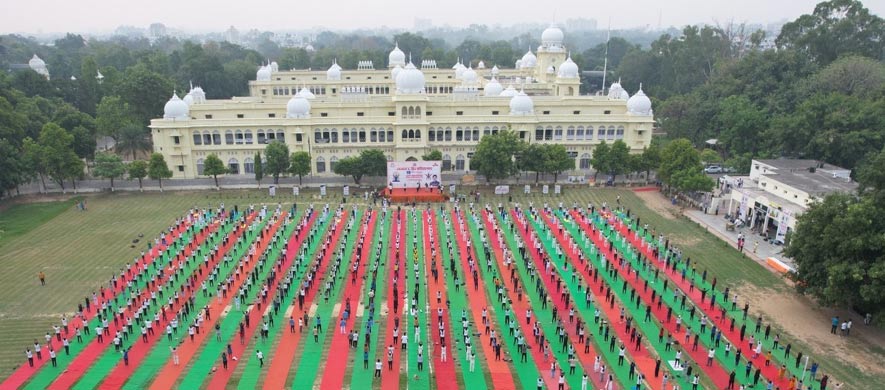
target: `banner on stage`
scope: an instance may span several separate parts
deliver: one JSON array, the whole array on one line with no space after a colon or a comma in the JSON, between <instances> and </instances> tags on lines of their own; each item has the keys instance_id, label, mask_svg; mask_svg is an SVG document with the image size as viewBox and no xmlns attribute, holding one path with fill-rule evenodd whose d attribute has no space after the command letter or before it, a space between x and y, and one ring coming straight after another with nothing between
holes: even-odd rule
<instances>
[{"instance_id":1,"label":"banner on stage","mask_svg":"<svg viewBox=\"0 0 885 390\"><path fill-rule=\"evenodd\" d=\"M320 194L321 196L325 196L326 194L326 186L327 185L324 184L320 185Z\"/></svg>"},{"instance_id":2,"label":"banner on stage","mask_svg":"<svg viewBox=\"0 0 885 390\"><path fill-rule=\"evenodd\" d=\"M269 196L274 197L275 197L276 193L276 186L271 185L271 186L268 187L269 192Z\"/></svg>"},{"instance_id":3,"label":"banner on stage","mask_svg":"<svg viewBox=\"0 0 885 390\"><path fill-rule=\"evenodd\" d=\"M554 188L554 193L557 194L561 194L561 185L555 185Z\"/></svg>"},{"instance_id":4,"label":"banner on stage","mask_svg":"<svg viewBox=\"0 0 885 390\"><path fill-rule=\"evenodd\" d=\"M498 195L508 194L510 190L509 185L500 185L495 187L495 194Z\"/></svg>"},{"instance_id":5,"label":"banner on stage","mask_svg":"<svg viewBox=\"0 0 885 390\"><path fill-rule=\"evenodd\" d=\"M548 194L549 192L549 186L547 185L543 185L542 188L542 193L544 194Z\"/></svg>"},{"instance_id":6,"label":"banner on stage","mask_svg":"<svg viewBox=\"0 0 885 390\"><path fill-rule=\"evenodd\" d=\"M345 185L343 188L343 195L345 196L349 196L350 194L349 185Z\"/></svg>"},{"instance_id":7,"label":"banner on stage","mask_svg":"<svg viewBox=\"0 0 885 390\"><path fill-rule=\"evenodd\" d=\"M294 197L295 196L299 196L300 194L300 188L296 186L292 188Z\"/></svg>"},{"instance_id":8,"label":"banner on stage","mask_svg":"<svg viewBox=\"0 0 885 390\"><path fill-rule=\"evenodd\" d=\"M401 162L388 162L387 171L387 176L388 184L393 188L408 188L427 187L438 188L441 184L441 161L403 161Z\"/></svg>"},{"instance_id":9,"label":"banner on stage","mask_svg":"<svg viewBox=\"0 0 885 390\"><path fill-rule=\"evenodd\" d=\"M525 185L524 188L524 193L526 194L530 194L531 192L531 186L529 185Z\"/></svg>"}]
</instances>

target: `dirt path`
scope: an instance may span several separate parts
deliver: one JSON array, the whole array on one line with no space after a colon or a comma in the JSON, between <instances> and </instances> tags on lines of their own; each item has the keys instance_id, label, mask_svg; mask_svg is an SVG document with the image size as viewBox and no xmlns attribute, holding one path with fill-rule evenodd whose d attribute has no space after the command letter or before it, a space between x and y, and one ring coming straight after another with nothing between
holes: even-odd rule
<instances>
[{"instance_id":1,"label":"dirt path","mask_svg":"<svg viewBox=\"0 0 885 390\"><path fill-rule=\"evenodd\" d=\"M671 220L675 220L681 213L680 208L671 204L664 195L663 195L658 191L638 191L634 194L643 201L647 207L653 210L665 218Z\"/></svg>"}]
</instances>

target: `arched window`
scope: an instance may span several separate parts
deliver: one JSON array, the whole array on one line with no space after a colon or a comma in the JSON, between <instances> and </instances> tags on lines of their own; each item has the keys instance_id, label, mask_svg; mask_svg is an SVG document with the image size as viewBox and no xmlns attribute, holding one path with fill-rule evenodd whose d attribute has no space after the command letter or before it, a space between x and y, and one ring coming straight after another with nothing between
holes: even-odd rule
<instances>
[{"instance_id":1,"label":"arched window","mask_svg":"<svg viewBox=\"0 0 885 390\"><path fill-rule=\"evenodd\" d=\"M460 154L456 156L455 169L459 171L463 171L465 168L465 160L464 156Z\"/></svg>"},{"instance_id":2,"label":"arched window","mask_svg":"<svg viewBox=\"0 0 885 390\"><path fill-rule=\"evenodd\" d=\"M239 163L237 159L236 158L233 158L229 159L228 164L229 172L233 174L238 174L240 173L239 168Z\"/></svg>"},{"instance_id":3,"label":"arched window","mask_svg":"<svg viewBox=\"0 0 885 390\"><path fill-rule=\"evenodd\" d=\"M544 130L542 126L537 126L536 129L535 140L538 141L543 140L544 138Z\"/></svg>"},{"instance_id":4,"label":"arched window","mask_svg":"<svg viewBox=\"0 0 885 390\"><path fill-rule=\"evenodd\" d=\"M358 142L358 134L356 129L355 128L350 130L351 140L352 143L354 143Z\"/></svg>"},{"instance_id":5,"label":"arched window","mask_svg":"<svg viewBox=\"0 0 885 390\"><path fill-rule=\"evenodd\" d=\"M613 126L609 126L607 135L606 139L609 140L614 140L615 138L615 127Z\"/></svg>"},{"instance_id":6,"label":"arched window","mask_svg":"<svg viewBox=\"0 0 885 390\"><path fill-rule=\"evenodd\" d=\"M203 175L204 165L204 159L201 158L196 161L196 167L197 175Z\"/></svg>"},{"instance_id":7,"label":"arched window","mask_svg":"<svg viewBox=\"0 0 885 390\"><path fill-rule=\"evenodd\" d=\"M331 143L338 143L338 134L339 136L338 130L333 128L331 132L330 133L330 138Z\"/></svg>"},{"instance_id":8,"label":"arched window","mask_svg":"<svg viewBox=\"0 0 885 390\"><path fill-rule=\"evenodd\" d=\"M584 134L584 127L582 126L578 126L576 132L576 137L575 135L576 140L584 140L585 135ZM592 128L588 131L590 131L590 135L587 139L592 139Z\"/></svg>"},{"instance_id":9,"label":"arched window","mask_svg":"<svg viewBox=\"0 0 885 390\"><path fill-rule=\"evenodd\" d=\"M421 133L420 129L416 129L415 132L415 139L420 140L421 138Z\"/></svg>"},{"instance_id":10,"label":"arched window","mask_svg":"<svg viewBox=\"0 0 885 390\"><path fill-rule=\"evenodd\" d=\"M359 142L363 143L366 142L366 137L367 137L365 128L360 128L359 133Z\"/></svg>"},{"instance_id":11,"label":"arched window","mask_svg":"<svg viewBox=\"0 0 885 390\"><path fill-rule=\"evenodd\" d=\"M552 138L556 141L561 141L563 138L563 129L561 126L557 126L554 131L554 138Z\"/></svg>"},{"instance_id":12,"label":"arched window","mask_svg":"<svg viewBox=\"0 0 885 390\"><path fill-rule=\"evenodd\" d=\"M442 170L447 171L452 169L452 163L451 156L447 154L444 154L442 158Z\"/></svg>"},{"instance_id":13,"label":"arched window","mask_svg":"<svg viewBox=\"0 0 885 390\"><path fill-rule=\"evenodd\" d=\"M479 127L474 127L472 133L472 140L475 141L479 141Z\"/></svg>"},{"instance_id":14,"label":"arched window","mask_svg":"<svg viewBox=\"0 0 885 390\"><path fill-rule=\"evenodd\" d=\"M548 141L553 139L553 127L551 126L547 126L545 130L544 137L545 140L549 140Z\"/></svg>"},{"instance_id":15,"label":"arched window","mask_svg":"<svg viewBox=\"0 0 885 390\"><path fill-rule=\"evenodd\" d=\"M575 138L575 128L574 126L570 126L567 128L566 135L566 140L574 140Z\"/></svg>"},{"instance_id":16,"label":"arched window","mask_svg":"<svg viewBox=\"0 0 885 390\"><path fill-rule=\"evenodd\" d=\"M240 130L236 130L235 133L235 143L239 145L242 144L243 144L244 140L243 132Z\"/></svg>"},{"instance_id":17,"label":"arched window","mask_svg":"<svg viewBox=\"0 0 885 390\"><path fill-rule=\"evenodd\" d=\"M445 141L451 141L452 139L452 129L449 127L447 127L445 131Z\"/></svg>"},{"instance_id":18,"label":"arched window","mask_svg":"<svg viewBox=\"0 0 885 390\"><path fill-rule=\"evenodd\" d=\"M615 134L616 139L623 139L624 137L625 130L624 126L619 126L616 130L616 136Z\"/></svg>"},{"instance_id":19,"label":"arched window","mask_svg":"<svg viewBox=\"0 0 885 390\"><path fill-rule=\"evenodd\" d=\"M232 130L226 130L225 133L225 143L226 145L230 145L234 144L234 134Z\"/></svg>"},{"instance_id":20,"label":"arched window","mask_svg":"<svg viewBox=\"0 0 885 390\"><path fill-rule=\"evenodd\" d=\"M498 134L498 128L497 126L493 126L492 129L492 133L493 135Z\"/></svg>"},{"instance_id":21,"label":"arched window","mask_svg":"<svg viewBox=\"0 0 885 390\"><path fill-rule=\"evenodd\" d=\"M402 117L404 120L407 116L408 112L406 106L402 107Z\"/></svg>"},{"instance_id":22,"label":"arched window","mask_svg":"<svg viewBox=\"0 0 885 390\"><path fill-rule=\"evenodd\" d=\"M432 141L430 142L436 141L436 133L435 128L431 127L429 128L428 137L428 141Z\"/></svg>"},{"instance_id":23,"label":"arched window","mask_svg":"<svg viewBox=\"0 0 885 390\"><path fill-rule=\"evenodd\" d=\"M261 129L257 129L257 140L258 144L265 144L267 143L268 135L270 139L274 139L274 133L270 130L265 136L265 131Z\"/></svg>"},{"instance_id":24,"label":"arched window","mask_svg":"<svg viewBox=\"0 0 885 390\"><path fill-rule=\"evenodd\" d=\"M249 174L254 174L255 172L254 168L255 168L254 162L253 158L249 157L244 160L244 173Z\"/></svg>"},{"instance_id":25,"label":"arched window","mask_svg":"<svg viewBox=\"0 0 885 390\"><path fill-rule=\"evenodd\" d=\"M421 115L421 108L420 106L416 106L415 109L415 113L416 117L420 117Z\"/></svg>"},{"instance_id":26,"label":"arched window","mask_svg":"<svg viewBox=\"0 0 885 390\"><path fill-rule=\"evenodd\" d=\"M345 143L349 143L350 141L350 136L349 131L346 130L342 131L342 142Z\"/></svg>"},{"instance_id":27,"label":"arched window","mask_svg":"<svg viewBox=\"0 0 885 390\"><path fill-rule=\"evenodd\" d=\"M203 144L206 145L211 145L212 143L212 139L211 135L209 131L203 131L202 136L203 134Z\"/></svg>"},{"instance_id":28,"label":"arched window","mask_svg":"<svg viewBox=\"0 0 885 390\"><path fill-rule=\"evenodd\" d=\"M599 126L598 129L597 136L597 140L601 140L600 141L605 139L606 130L605 126Z\"/></svg>"},{"instance_id":29,"label":"arched window","mask_svg":"<svg viewBox=\"0 0 885 390\"><path fill-rule=\"evenodd\" d=\"M338 162L338 158L336 156L332 156L330 159L330 169L333 173L336 166Z\"/></svg>"},{"instance_id":30,"label":"arched window","mask_svg":"<svg viewBox=\"0 0 885 390\"><path fill-rule=\"evenodd\" d=\"M200 132L199 131L195 131L193 134L193 141L194 145L202 145L202 136Z\"/></svg>"},{"instance_id":31,"label":"arched window","mask_svg":"<svg viewBox=\"0 0 885 390\"><path fill-rule=\"evenodd\" d=\"M415 135L414 130L410 129L408 132L408 139L411 140L415 138Z\"/></svg>"},{"instance_id":32,"label":"arched window","mask_svg":"<svg viewBox=\"0 0 885 390\"><path fill-rule=\"evenodd\" d=\"M316 172L319 173L324 173L326 170L326 166L325 161L323 157L319 156L316 160Z\"/></svg>"},{"instance_id":33,"label":"arched window","mask_svg":"<svg viewBox=\"0 0 885 390\"><path fill-rule=\"evenodd\" d=\"M408 139L408 131L404 129L402 132L402 136L401 139L405 141L406 140Z\"/></svg>"},{"instance_id":34,"label":"arched window","mask_svg":"<svg viewBox=\"0 0 885 390\"><path fill-rule=\"evenodd\" d=\"M487 126L484 128L483 135L490 135L491 133L491 128Z\"/></svg>"},{"instance_id":35,"label":"arched window","mask_svg":"<svg viewBox=\"0 0 885 390\"><path fill-rule=\"evenodd\" d=\"M414 116L415 114L414 108L413 106L409 106L408 109L408 115L410 118Z\"/></svg>"},{"instance_id":36,"label":"arched window","mask_svg":"<svg viewBox=\"0 0 885 390\"><path fill-rule=\"evenodd\" d=\"M245 130L244 134L245 136L245 143L248 144L253 144L253 134L251 130Z\"/></svg>"},{"instance_id":37,"label":"arched window","mask_svg":"<svg viewBox=\"0 0 885 390\"><path fill-rule=\"evenodd\" d=\"M215 129L212 133L212 140L214 145L221 145L221 135L220 131L216 130Z\"/></svg>"},{"instance_id":38,"label":"arched window","mask_svg":"<svg viewBox=\"0 0 885 390\"><path fill-rule=\"evenodd\" d=\"M586 153L585 153L581 155L579 162L579 169L585 170L589 170L590 168L590 164L591 158L590 154Z\"/></svg>"},{"instance_id":39,"label":"arched window","mask_svg":"<svg viewBox=\"0 0 885 390\"><path fill-rule=\"evenodd\" d=\"M280 142L285 142L285 133L282 131L280 130L276 132L276 140ZM270 134L270 131L269 132Z\"/></svg>"},{"instance_id":40,"label":"arched window","mask_svg":"<svg viewBox=\"0 0 885 390\"><path fill-rule=\"evenodd\" d=\"M464 138L463 133L463 129L460 127L459 126L456 130L456 141L463 141Z\"/></svg>"},{"instance_id":41,"label":"arched window","mask_svg":"<svg viewBox=\"0 0 885 390\"><path fill-rule=\"evenodd\" d=\"M379 129L378 133L379 137L379 142L387 142L385 134L385 130L382 128L383 129Z\"/></svg>"}]
</instances>

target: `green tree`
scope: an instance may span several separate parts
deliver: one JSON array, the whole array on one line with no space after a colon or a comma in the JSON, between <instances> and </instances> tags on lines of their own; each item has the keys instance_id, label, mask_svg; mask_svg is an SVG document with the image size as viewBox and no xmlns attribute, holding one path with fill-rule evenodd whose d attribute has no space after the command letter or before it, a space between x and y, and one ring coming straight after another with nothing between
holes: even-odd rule
<instances>
[{"instance_id":1,"label":"green tree","mask_svg":"<svg viewBox=\"0 0 885 390\"><path fill-rule=\"evenodd\" d=\"M146 64L140 62L138 65L128 68L122 74L122 78L118 83L114 94L120 97L131 109L137 124L147 125L151 119L162 116L164 104L168 101L173 90L173 82L163 74L150 70Z\"/></svg>"},{"instance_id":2,"label":"green tree","mask_svg":"<svg viewBox=\"0 0 885 390\"><path fill-rule=\"evenodd\" d=\"M220 189L217 176L229 173L228 169L217 155L213 153L207 156L204 161L203 174L207 176L213 176L216 188Z\"/></svg>"},{"instance_id":3,"label":"green tree","mask_svg":"<svg viewBox=\"0 0 885 390\"><path fill-rule=\"evenodd\" d=\"M111 191L114 191L114 179L121 177L126 173L126 167L120 157L116 153L102 152L96 153L94 164L95 162L93 173L98 177L109 179L111 186Z\"/></svg>"},{"instance_id":4,"label":"green tree","mask_svg":"<svg viewBox=\"0 0 885 390\"><path fill-rule=\"evenodd\" d=\"M359 184L365 172L360 156L349 156L339 160L332 169L334 173L344 176L351 176L356 184Z\"/></svg>"},{"instance_id":5,"label":"green tree","mask_svg":"<svg viewBox=\"0 0 885 390\"><path fill-rule=\"evenodd\" d=\"M559 174L565 171L575 169L575 161L569 155L564 145L558 144L545 144L544 148L543 171L554 175L554 183L556 183Z\"/></svg>"},{"instance_id":6,"label":"green tree","mask_svg":"<svg viewBox=\"0 0 885 390\"><path fill-rule=\"evenodd\" d=\"M101 99L96 109L96 125L98 134L110 137L116 141L120 140L120 134L123 128L130 124L133 120L130 110L129 105L117 96L106 96Z\"/></svg>"},{"instance_id":7,"label":"green tree","mask_svg":"<svg viewBox=\"0 0 885 390\"><path fill-rule=\"evenodd\" d=\"M16 188L25 181L26 171L25 163L20 152L11 142L4 138L0 138L0 197L11 190Z\"/></svg>"},{"instance_id":8,"label":"green tree","mask_svg":"<svg viewBox=\"0 0 885 390\"><path fill-rule=\"evenodd\" d=\"M127 167L127 171L130 179L137 179L139 184L140 191L143 191L143 179L148 176L148 163L143 160L136 160L129 163Z\"/></svg>"},{"instance_id":9,"label":"green tree","mask_svg":"<svg viewBox=\"0 0 885 390\"><path fill-rule=\"evenodd\" d=\"M45 178L48 173L48 169L46 161L44 157L48 154L43 146L32 138L28 137L23 140L23 162L28 172L37 176L40 178L42 191L46 192L46 187Z\"/></svg>"},{"instance_id":10,"label":"green tree","mask_svg":"<svg viewBox=\"0 0 885 390\"><path fill-rule=\"evenodd\" d=\"M74 179L82 174L84 163L77 155L73 148L74 137L63 129L54 123L48 123L41 131L38 143L41 145L44 155L41 157L44 163L48 174L52 180L60 185L63 191L65 190L64 181L68 179Z\"/></svg>"},{"instance_id":11,"label":"green tree","mask_svg":"<svg viewBox=\"0 0 885 390\"><path fill-rule=\"evenodd\" d=\"M767 127L767 117L763 111L755 106L746 96L729 96L720 103L719 112L716 117L722 128L720 135L720 139L728 148L731 153L748 153L755 154L760 144L759 139L759 133Z\"/></svg>"},{"instance_id":12,"label":"green tree","mask_svg":"<svg viewBox=\"0 0 885 390\"><path fill-rule=\"evenodd\" d=\"M309 153L305 151L299 151L291 154L290 160L291 164L289 171L289 173L293 175L297 175L299 179L299 185L303 184L302 183L302 176L310 174L311 170L311 158Z\"/></svg>"},{"instance_id":13,"label":"green tree","mask_svg":"<svg viewBox=\"0 0 885 390\"><path fill-rule=\"evenodd\" d=\"M525 148L518 156L517 164L520 171L531 172L535 172L535 183L537 184L540 178L540 174L545 171L545 144L528 144Z\"/></svg>"},{"instance_id":14,"label":"green tree","mask_svg":"<svg viewBox=\"0 0 885 390\"><path fill-rule=\"evenodd\" d=\"M616 140L611 146L608 152L608 171L613 177L627 173L632 171L632 165L629 148L622 140Z\"/></svg>"},{"instance_id":15,"label":"green tree","mask_svg":"<svg viewBox=\"0 0 885 390\"><path fill-rule=\"evenodd\" d=\"M595 146L591 158L591 164L594 171L594 182L598 182L598 176L600 172L609 172L611 165L609 154L610 154L610 147L604 140Z\"/></svg>"},{"instance_id":16,"label":"green tree","mask_svg":"<svg viewBox=\"0 0 885 390\"><path fill-rule=\"evenodd\" d=\"M678 139L670 142L664 147L661 153L661 165L658 171L658 177L676 191L688 192L693 191L709 191L715 184L710 178L703 173L703 166L700 161L700 154L691 144L687 139Z\"/></svg>"},{"instance_id":17,"label":"green tree","mask_svg":"<svg viewBox=\"0 0 885 390\"><path fill-rule=\"evenodd\" d=\"M717 151L707 148L706 148L700 152L700 158L701 162L705 164L710 164L719 163L723 160Z\"/></svg>"},{"instance_id":18,"label":"green tree","mask_svg":"<svg viewBox=\"0 0 885 390\"><path fill-rule=\"evenodd\" d=\"M276 141L267 145L265 149L266 161L266 169L268 174L274 178L274 185L278 184L279 176L287 172L290 168L289 151L288 146L282 142Z\"/></svg>"},{"instance_id":19,"label":"green tree","mask_svg":"<svg viewBox=\"0 0 885 390\"><path fill-rule=\"evenodd\" d=\"M651 170L656 169L660 166L661 160L661 148L654 142L649 146L644 148L640 159L639 170L644 171L645 173L646 183L649 179Z\"/></svg>"},{"instance_id":20,"label":"green tree","mask_svg":"<svg viewBox=\"0 0 885 390\"><path fill-rule=\"evenodd\" d=\"M865 8L861 2L856 0L832 0L819 3L811 14L806 14L791 22L785 24L776 40L776 44L780 47L806 52L822 64L827 64L846 54L854 54L881 59L883 54L882 43L885 39L885 21Z\"/></svg>"},{"instance_id":21,"label":"green tree","mask_svg":"<svg viewBox=\"0 0 885 390\"><path fill-rule=\"evenodd\" d=\"M422 156L422 160L427 161L441 161L442 159L442 153L441 151L436 149L432 149L427 153L423 155Z\"/></svg>"},{"instance_id":22,"label":"green tree","mask_svg":"<svg viewBox=\"0 0 885 390\"><path fill-rule=\"evenodd\" d=\"M121 154L130 153L134 161L137 157L137 153L150 150L151 146L151 142L148 138L148 132L145 132L146 128L140 125L130 123L122 128L119 133L119 138L116 142L114 149Z\"/></svg>"},{"instance_id":23,"label":"green tree","mask_svg":"<svg viewBox=\"0 0 885 390\"><path fill-rule=\"evenodd\" d=\"M260 151L256 151L254 159L254 172L255 178L258 184L259 189L261 182L264 176L264 171L262 159Z\"/></svg>"},{"instance_id":24,"label":"green tree","mask_svg":"<svg viewBox=\"0 0 885 390\"><path fill-rule=\"evenodd\" d=\"M506 130L497 134L487 135L481 138L476 148L475 154L471 161L472 168L476 170L486 178L487 182L509 178L519 172L515 159L525 148L525 144L514 131Z\"/></svg>"},{"instance_id":25,"label":"green tree","mask_svg":"<svg viewBox=\"0 0 885 390\"><path fill-rule=\"evenodd\" d=\"M376 149L361 150L359 157L360 157L361 168L365 176L375 177L380 176L385 176L387 171L387 159L382 150Z\"/></svg>"},{"instance_id":26,"label":"green tree","mask_svg":"<svg viewBox=\"0 0 885 390\"><path fill-rule=\"evenodd\" d=\"M158 153L153 153L150 157L147 173L150 178L158 181L161 193L163 190L162 183L162 179L167 178L171 178L173 174L169 168L162 154Z\"/></svg>"}]
</instances>

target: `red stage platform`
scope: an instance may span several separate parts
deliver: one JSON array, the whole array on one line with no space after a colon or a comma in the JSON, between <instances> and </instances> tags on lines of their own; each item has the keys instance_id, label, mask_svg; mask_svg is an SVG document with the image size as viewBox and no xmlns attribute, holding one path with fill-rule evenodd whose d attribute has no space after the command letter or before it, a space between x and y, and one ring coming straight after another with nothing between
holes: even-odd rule
<instances>
[{"instance_id":1,"label":"red stage platform","mask_svg":"<svg viewBox=\"0 0 885 390\"><path fill-rule=\"evenodd\" d=\"M395 189L385 189L384 196L394 203L429 202L444 202L448 200L448 196L444 194L438 189L433 190L425 188L418 190L414 188L406 189L399 188Z\"/></svg>"}]
</instances>

